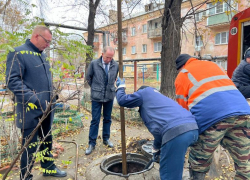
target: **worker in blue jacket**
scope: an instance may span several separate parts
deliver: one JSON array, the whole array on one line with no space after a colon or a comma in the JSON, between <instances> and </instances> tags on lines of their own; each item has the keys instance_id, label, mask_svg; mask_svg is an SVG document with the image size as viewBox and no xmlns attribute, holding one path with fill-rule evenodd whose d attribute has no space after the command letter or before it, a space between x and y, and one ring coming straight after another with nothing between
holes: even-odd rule
<instances>
[{"instance_id":1,"label":"worker in blue jacket","mask_svg":"<svg viewBox=\"0 0 250 180\"><path fill-rule=\"evenodd\" d=\"M138 91L131 94L126 95L125 90L125 80L118 78L116 82L117 87L116 94L117 101L120 106L126 107L130 108L139 107L139 112L142 119L144 123L150 132L154 137L154 142L152 151L154 156L160 155L160 176L162 180L181 180L182 176L185 158L185 154L188 147L197 141L198 137L198 127L194 116L187 110L183 108L178 104L176 102L160 93L159 91L154 88L147 86L143 86L138 89Z\"/></svg>"}]
</instances>

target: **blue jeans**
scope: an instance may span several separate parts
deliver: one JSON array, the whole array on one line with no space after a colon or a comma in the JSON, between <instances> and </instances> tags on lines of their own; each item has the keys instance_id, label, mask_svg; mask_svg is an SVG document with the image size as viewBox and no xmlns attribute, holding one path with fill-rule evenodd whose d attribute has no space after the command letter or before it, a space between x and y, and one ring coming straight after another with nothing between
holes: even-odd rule
<instances>
[{"instance_id":1,"label":"blue jeans","mask_svg":"<svg viewBox=\"0 0 250 180\"><path fill-rule=\"evenodd\" d=\"M105 141L109 139L110 137L111 116L112 109L113 105L113 99L112 101L104 102L102 102L92 101L92 119L89 132L89 145L91 145L95 146L96 144L96 138L97 140L99 126L101 113L102 105L103 107L103 118L104 116L103 123L103 131L102 135L103 141Z\"/></svg>"},{"instance_id":2,"label":"blue jeans","mask_svg":"<svg viewBox=\"0 0 250 180\"><path fill-rule=\"evenodd\" d=\"M186 152L188 147L197 141L199 134L198 135L198 130L193 130L182 134L178 136L171 140L161 147L161 151L160 158L161 156L160 163L160 174L161 180L182 180L183 168L184 167L185 155Z\"/></svg>"}]
</instances>

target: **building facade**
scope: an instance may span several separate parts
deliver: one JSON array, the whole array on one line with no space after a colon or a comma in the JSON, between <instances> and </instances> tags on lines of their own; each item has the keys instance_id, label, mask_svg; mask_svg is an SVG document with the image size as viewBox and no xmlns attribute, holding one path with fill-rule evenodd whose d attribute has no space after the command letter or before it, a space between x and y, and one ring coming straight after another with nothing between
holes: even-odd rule
<instances>
[{"instance_id":1,"label":"building facade","mask_svg":"<svg viewBox=\"0 0 250 180\"><path fill-rule=\"evenodd\" d=\"M186 0L182 2L182 7L181 11L182 17L187 16L182 28L181 53L187 53L193 56L196 56L214 61L226 69L227 67L228 35L230 22L232 18L236 13L250 7L247 0L240 1L232 0L214 3L212 2L202 3L205 1L199 0L193 0L191 6L190 1ZM160 58L162 46L162 18L164 11L164 4L154 4L152 3L145 6L145 8L142 12L123 18L122 27L122 40L123 48L122 46L123 59L124 61L129 60L144 59L149 60L153 58ZM109 33L106 37L108 44L116 49L116 53L114 59L118 59L118 49L117 24L114 20L116 17L116 12L112 11L110 14L110 24L99 29L98 30L108 31ZM103 36L100 34L95 34L94 45L95 58L100 57L103 46ZM150 61L148 62L140 61L140 64L145 64L147 72L152 68L152 72L158 73L159 61ZM127 76L133 72L133 67L131 62L130 66L124 67L125 77L127 71ZM194 7L194 11L193 13L192 7Z\"/></svg>"}]
</instances>

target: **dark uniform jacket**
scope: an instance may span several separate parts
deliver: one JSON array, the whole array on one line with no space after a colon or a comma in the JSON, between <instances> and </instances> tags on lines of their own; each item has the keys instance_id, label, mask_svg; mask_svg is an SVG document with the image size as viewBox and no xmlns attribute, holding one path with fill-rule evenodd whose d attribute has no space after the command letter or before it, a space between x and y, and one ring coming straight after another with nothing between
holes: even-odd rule
<instances>
[{"instance_id":1,"label":"dark uniform jacket","mask_svg":"<svg viewBox=\"0 0 250 180\"><path fill-rule=\"evenodd\" d=\"M52 82L52 78L50 70L50 66L49 61L46 60L46 55L40 51L36 46L31 43L29 39L24 44L20 46L15 48L15 51L8 54L6 68L6 83L8 88L14 93L15 97L15 103L17 103L16 110L16 123L18 128L22 128L27 129L36 127L43 113L42 112L41 108L46 109L46 102L50 102L52 95L53 89ZM32 103L36 105L38 109L30 109L27 103ZM50 127L53 120L53 112L50 115Z\"/></svg>"}]
</instances>

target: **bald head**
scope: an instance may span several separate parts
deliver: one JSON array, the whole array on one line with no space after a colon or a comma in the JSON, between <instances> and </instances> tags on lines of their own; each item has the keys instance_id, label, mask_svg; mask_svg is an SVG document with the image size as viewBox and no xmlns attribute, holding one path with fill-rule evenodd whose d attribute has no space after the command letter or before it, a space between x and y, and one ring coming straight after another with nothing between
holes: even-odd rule
<instances>
[{"instance_id":1,"label":"bald head","mask_svg":"<svg viewBox=\"0 0 250 180\"><path fill-rule=\"evenodd\" d=\"M32 44L33 43L40 51L42 51L46 48L49 47L50 44L52 40L52 33L48 27L41 25L37 25L34 29L32 33L32 36L30 40Z\"/></svg>"},{"instance_id":2,"label":"bald head","mask_svg":"<svg viewBox=\"0 0 250 180\"><path fill-rule=\"evenodd\" d=\"M106 53L108 51L106 50L112 51L115 55L115 51L113 47L109 46L105 46L103 49L103 53Z\"/></svg>"},{"instance_id":3,"label":"bald head","mask_svg":"<svg viewBox=\"0 0 250 180\"><path fill-rule=\"evenodd\" d=\"M38 33L39 34L45 31L48 31L52 36L52 33L49 28L43 25L37 25L34 29L32 33L32 37L33 35Z\"/></svg>"}]
</instances>

